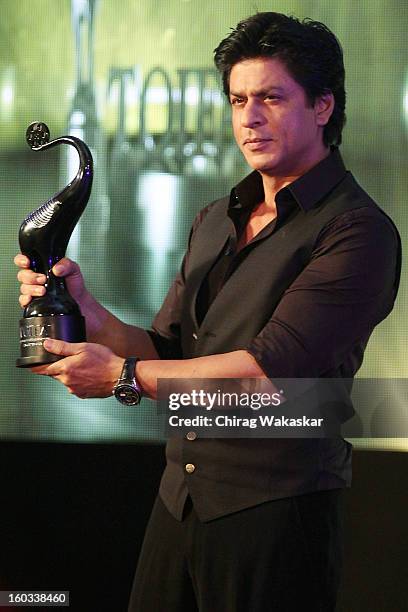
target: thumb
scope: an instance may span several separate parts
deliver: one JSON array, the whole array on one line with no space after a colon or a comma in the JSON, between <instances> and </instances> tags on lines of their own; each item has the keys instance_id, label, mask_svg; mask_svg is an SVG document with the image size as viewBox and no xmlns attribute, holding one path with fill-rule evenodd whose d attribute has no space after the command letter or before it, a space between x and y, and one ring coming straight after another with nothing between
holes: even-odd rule
<instances>
[{"instance_id":1,"label":"thumb","mask_svg":"<svg viewBox=\"0 0 408 612\"><path fill-rule=\"evenodd\" d=\"M78 264L68 258L63 258L52 268L52 272L58 277L64 277L66 281L68 290L72 297L79 302L84 297L85 291L85 285L81 270Z\"/></svg>"},{"instance_id":2,"label":"thumb","mask_svg":"<svg viewBox=\"0 0 408 612\"><path fill-rule=\"evenodd\" d=\"M76 276L81 275L80 269L78 264L70 259L66 257L64 257L56 263L52 269L52 272L57 276Z\"/></svg>"},{"instance_id":3,"label":"thumb","mask_svg":"<svg viewBox=\"0 0 408 612\"><path fill-rule=\"evenodd\" d=\"M83 347L83 343L72 343L54 339L47 338L44 342L43 345L46 350L54 354L60 355L65 357L75 355L81 352Z\"/></svg>"}]
</instances>

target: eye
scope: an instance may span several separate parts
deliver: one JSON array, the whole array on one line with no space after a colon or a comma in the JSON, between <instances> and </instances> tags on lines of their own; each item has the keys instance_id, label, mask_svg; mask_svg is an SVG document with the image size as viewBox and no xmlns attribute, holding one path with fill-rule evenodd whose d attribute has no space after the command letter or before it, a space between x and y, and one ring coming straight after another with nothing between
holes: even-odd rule
<instances>
[{"instance_id":1,"label":"eye","mask_svg":"<svg viewBox=\"0 0 408 612\"><path fill-rule=\"evenodd\" d=\"M269 101L267 100L276 101L281 99L281 97L279 96L274 94L270 94L270 95L265 96L264 100Z\"/></svg>"},{"instance_id":2,"label":"eye","mask_svg":"<svg viewBox=\"0 0 408 612\"><path fill-rule=\"evenodd\" d=\"M230 103L235 106L240 105L244 103L244 98L234 97L230 99Z\"/></svg>"}]
</instances>

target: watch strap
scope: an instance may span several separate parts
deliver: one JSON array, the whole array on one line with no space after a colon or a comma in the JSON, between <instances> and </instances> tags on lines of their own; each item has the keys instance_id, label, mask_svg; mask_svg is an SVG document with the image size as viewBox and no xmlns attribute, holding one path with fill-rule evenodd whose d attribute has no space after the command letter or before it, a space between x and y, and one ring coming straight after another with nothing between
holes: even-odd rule
<instances>
[{"instance_id":1,"label":"watch strap","mask_svg":"<svg viewBox=\"0 0 408 612\"><path fill-rule=\"evenodd\" d=\"M135 372L136 364L141 359L136 357L129 357L125 359L122 371L120 378L118 382L125 382L134 383L136 380L136 376Z\"/></svg>"}]
</instances>

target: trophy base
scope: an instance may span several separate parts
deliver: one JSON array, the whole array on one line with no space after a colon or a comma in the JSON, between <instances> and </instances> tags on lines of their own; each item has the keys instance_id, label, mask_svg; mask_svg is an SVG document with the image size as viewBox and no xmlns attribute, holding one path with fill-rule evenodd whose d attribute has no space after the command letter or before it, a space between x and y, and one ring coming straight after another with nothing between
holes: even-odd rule
<instances>
[{"instance_id":1,"label":"trophy base","mask_svg":"<svg viewBox=\"0 0 408 612\"><path fill-rule=\"evenodd\" d=\"M63 357L50 353L43 346L44 341L48 338L58 339L70 342L86 342L85 319L80 315L55 315L53 316L39 316L24 318L20 320L20 348L21 356L16 361L16 366L22 368L49 364L57 361Z\"/></svg>"}]
</instances>

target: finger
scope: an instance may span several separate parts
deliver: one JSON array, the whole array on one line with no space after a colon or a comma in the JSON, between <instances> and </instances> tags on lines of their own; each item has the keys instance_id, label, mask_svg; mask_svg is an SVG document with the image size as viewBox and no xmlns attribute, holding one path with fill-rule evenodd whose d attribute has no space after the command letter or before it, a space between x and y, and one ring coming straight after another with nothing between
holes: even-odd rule
<instances>
[{"instance_id":1,"label":"finger","mask_svg":"<svg viewBox=\"0 0 408 612\"><path fill-rule=\"evenodd\" d=\"M30 266L30 261L28 257L20 253L15 256L13 262L14 260L15 265L21 268L29 268Z\"/></svg>"},{"instance_id":2,"label":"finger","mask_svg":"<svg viewBox=\"0 0 408 612\"><path fill-rule=\"evenodd\" d=\"M21 307L24 308L31 302L31 296L25 295L20 295L19 298L19 302Z\"/></svg>"},{"instance_id":3,"label":"finger","mask_svg":"<svg viewBox=\"0 0 408 612\"><path fill-rule=\"evenodd\" d=\"M87 343L71 343L60 340L53 339L47 338L44 342L43 347L49 352L66 357L78 354L83 351L83 350Z\"/></svg>"},{"instance_id":4,"label":"finger","mask_svg":"<svg viewBox=\"0 0 408 612\"><path fill-rule=\"evenodd\" d=\"M52 272L57 276L63 276L72 275L79 272L79 266L73 261L68 258L63 258L56 263L52 269Z\"/></svg>"},{"instance_id":5,"label":"finger","mask_svg":"<svg viewBox=\"0 0 408 612\"><path fill-rule=\"evenodd\" d=\"M17 278L20 283L31 285L39 284L43 284L46 282L46 278L45 274L39 274L31 270L20 270L17 274Z\"/></svg>"},{"instance_id":6,"label":"finger","mask_svg":"<svg viewBox=\"0 0 408 612\"><path fill-rule=\"evenodd\" d=\"M64 368L63 359L49 364L48 364L31 367L30 369L32 373L42 375L53 378L62 382L61 378Z\"/></svg>"},{"instance_id":7,"label":"finger","mask_svg":"<svg viewBox=\"0 0 408 612\"><path fill-rule=\"evenodd\" d=\"M24 284L20 286L20 291L22 295L36 296L40 296L45 295L46 291L45 287L41 285L40 286L28 285Z\"/></svg>"},{"instance_id":8,"label":"finger","mask_svg":"<svg viewBox=\"0 0 408 612\"><path fill-rule=\"evenodd\" d=\"M30 368L31 372L35 374L47 376L52 376L49 371L49 366L45 365L40 365L42 366L38 366L32 367Z\"/></svg>"}]
</instances>

